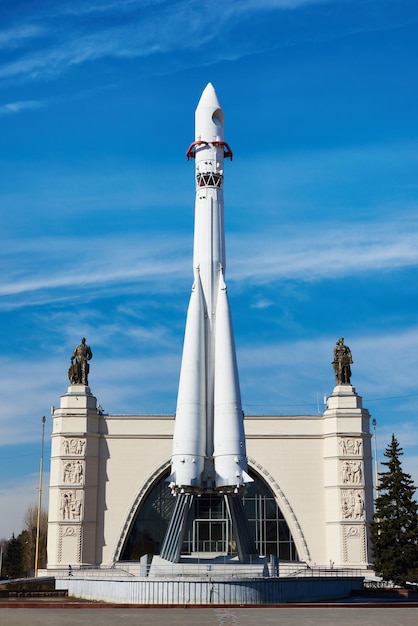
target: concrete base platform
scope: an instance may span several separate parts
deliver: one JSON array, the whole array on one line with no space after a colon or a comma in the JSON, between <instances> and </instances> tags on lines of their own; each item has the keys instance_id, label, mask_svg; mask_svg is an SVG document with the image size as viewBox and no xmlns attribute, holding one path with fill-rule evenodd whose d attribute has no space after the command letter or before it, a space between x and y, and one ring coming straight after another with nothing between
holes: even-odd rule
<instances>
[{"instance_id":1,"label":"concrete base platform","mask_svg":"<svg viewBox=\"0 0 418 626\"><path fill-rule=\"evenodd\" d=\"M90 600L108 602L116 604L129 604L141 606L223 606L271 605L285 603L322 601L348 597L354 592L363 590L363 578L354 576L317 578L313 576L309 578L198 578L194 577L184 578L100 579L87 578L56 579L56 589L67 589L70 596Z\"/></svg>"},{"instance_id":2,"label":"concrete base platform","mask_svg":"<svg viewBox=\"0 0 418 626\"><path fill-rule=\"evenodd\" d=\"M150 578L185 577L236 577L247 578L268 577L269 575L266 558L256 558L248 563L241 563L237 556L232 557L215 553L195 553L189 556L182 556L179 563L173 563L164 559L157 555L153 556L148 575Z\"/></svg>"}]
</instances>

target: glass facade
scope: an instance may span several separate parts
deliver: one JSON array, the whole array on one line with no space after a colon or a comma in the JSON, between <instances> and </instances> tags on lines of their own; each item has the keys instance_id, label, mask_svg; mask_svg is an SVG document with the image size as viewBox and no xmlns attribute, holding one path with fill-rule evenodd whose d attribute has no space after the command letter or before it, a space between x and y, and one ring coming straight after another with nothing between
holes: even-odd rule
<instances>
[{"instance_id":1,"label":"glass facade","mask_svg":"<svg viewBox=\"0 0 418 626\"><path fill-rule=\"evenodd\" d=\"M276 555L282 560L291 561L299 560L296 548L288 526L276 502L273 494L263 479L250 470L254 482L249 485L243 499L244 509L254 533L257 549L260 556ZM138 508L121 553L121 561L138 560L143 554L159 554L174 505L174 499L169 488L167 480L169 473L168 469L151 488ZM193 522L186 535L182 549L183 555L199 552L213 552L230 555L236 554L236 546L231 519L226 501L223 496L209 494L194 498L195 513Z\"/></svg>"}]
</instances>

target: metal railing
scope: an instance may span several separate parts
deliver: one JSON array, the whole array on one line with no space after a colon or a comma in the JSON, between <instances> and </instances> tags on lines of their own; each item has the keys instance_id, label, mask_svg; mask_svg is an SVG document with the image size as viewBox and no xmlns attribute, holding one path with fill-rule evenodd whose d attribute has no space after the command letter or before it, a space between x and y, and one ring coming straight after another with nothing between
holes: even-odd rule
<instances>
[{"instance_id":1,"label":"metal railing","mask_svg":"<svg viewBox=\"0 0 418 626\"><path fill-rule=\"evenodd\" d=\"M310 577L344 578L357 577L363 577L366 575L365 570L346 568L333 568L311 567L308 567L290 572L286 572L285 577L301 577L305 578Z\"/></svg>"},{"instance_id":2,"label":"metal railing","mask_svg":"<svg viewBox=\"0 0 418 626\"><path fill-rule=\"evenodd\" d=\"M297 578L363 578L368 574L362 569L300 566L294 568L294 564L288 562L274 565L261 560L245 563L233 562L219 558L216 562L208 562L208 560L196 558L189 562L157 564L125 563L120 565L116 563L109 567L101 567L87 566L73 567L69 570L63 569L52 573L58 577L91 578L142 578L146 577L155 578L189 578L193 577L206 578L226 577L231 578L280 578L284 579ZM365 588L387 588L393 586L384 581L365 581Z\"/></svg>"}]
</instances>

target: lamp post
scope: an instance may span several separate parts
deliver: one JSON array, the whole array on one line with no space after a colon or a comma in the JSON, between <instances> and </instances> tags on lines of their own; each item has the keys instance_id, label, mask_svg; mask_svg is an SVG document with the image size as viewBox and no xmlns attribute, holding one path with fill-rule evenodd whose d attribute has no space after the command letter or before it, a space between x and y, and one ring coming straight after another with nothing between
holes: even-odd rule
<instances>
[{"instance_id":1,"label":"lamp post","mask_svg":"<svg viewBox=\"0 0 418 626\"><path fill-rule=\"evenodd\" d=\"M42 439L41 450L39 480L38 498L37 521L36 535L35 552L35 562L34 567L35 573L35 577L37 577L38 573L39 547L40 531L41 503L42 501L42 485L43 467L44 445L44 435L46 418L44 415L42 418Z\"/></svg>"},{"instance_id":2,"label":"lamp post","mask_svg":"<svg viewBox=\"0 0 418 626\"><path fill-rule=\"evenodd\" d=\"M377 448L377 440L376 429L377 423L376 419L373 419L372 422L374 433L374 454L375 476L375 498L376 500L379 494L378 473L378 469Z\"/></svg>"}]
</instances>

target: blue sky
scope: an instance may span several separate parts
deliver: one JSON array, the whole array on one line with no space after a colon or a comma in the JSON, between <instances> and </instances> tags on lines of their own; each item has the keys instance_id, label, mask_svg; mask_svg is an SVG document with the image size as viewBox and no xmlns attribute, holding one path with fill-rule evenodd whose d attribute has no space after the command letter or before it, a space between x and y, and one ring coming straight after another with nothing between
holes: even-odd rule
<instances>
[{"instance_id":1,"label":"blue sky","mask_svg":"<svg viewBox=\"0 0 418 626\"><path fill-rule=\"evenodd\" d=\"M47 415L45 493L49 466L50 408L68 388L67 369L73 348L84 335L94 351L89 386L108 413L174 413L185 319L192 278L194 172L184 153L194 137L194 111L205 84L213 82L225 111L226 139L234 151L234 161L225 168L225 199L228 289L233 315L244 410L248 414L316 414L333 388L332 351L338 337L344 336L354 358L352 382L378 424L378 444L380 456L394 431L405 453L404 464L418 484L418 280L418 105L418 4L413 0L229 0L220 4L190 0L42 0L2 3L0 27L0 298L2 398L0 417L0 538L20 532L26 507L37 500L42 415Z\"/></svg>"}]
</instances>

